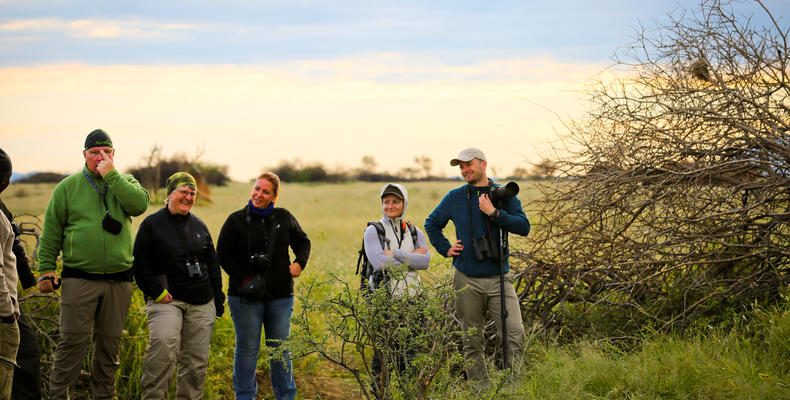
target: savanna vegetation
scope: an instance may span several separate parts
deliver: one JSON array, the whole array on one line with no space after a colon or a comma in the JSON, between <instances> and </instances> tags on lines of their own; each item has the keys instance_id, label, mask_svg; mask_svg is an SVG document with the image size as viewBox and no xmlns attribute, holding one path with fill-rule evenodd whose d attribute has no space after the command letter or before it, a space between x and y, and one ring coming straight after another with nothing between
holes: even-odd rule
<instances>
[{"instance_id":1,"label":"savanna vegetation","mask_svg":"<svg viewBox=\"0 0 790 400\"><path fill-rule=\"evenodd\" d=\"M687 331L646 335L637 347L623 348L605 338L578 340L570 343L559 336L546 336L533 321L535 316L526 315L528 336L526 362L512 379L502 376L491 393L473 394L463 385L461 373L452 367L457 361L448 349L444 371L434 376L426 397L457 399L482 398L556 399L577 398L628 398L632 399L687 398L781 399L790 396L790 311L787 297L772 307L754 309L747 313L729 315L728 324L698 326ZM299 297L295 319L309 318L314 336L305 336L304 326L295 322L293 331L303 356L294 361L300 398L343 399L364 397L354 374L322 356L308 340L327 337L326 355L337 355L343 341L329 330L340 325L331 305L353 297L359 284L354 268L365 222L381 216L377 200L379 183L319 184L285 184L278 204L293 211L313 241L313 253L307 269L296 285ZM147 341L147 329L141 294L136 290L123 341L122 364L118 382L119 398L138 399L141 361ZM231 373L234 338L232 322L227 314L215 324L206 390L206 399L232 399ZM44 351L42 374L48 375L56 332L57 298L30 290L23 294L23 308L37 319ZM213 203L198 205L193 211L206 221L211 232L216 235L227 214L243 205L249 190L248 183L231 183L213 191ZM43 214L53 184L11 185L2 198L16 214ZM410 202L407 214L418 226L447 190L458 184L450 182L416 182L409 184ZM432 265L423 277L427 287L442 286L451 270L448 260L434 254ZM521 197L528 210L539 195L533 182L521 182ZM359 371L362 380L367 384L365 366L360 356L347 346L346 363ZM262 357L259 364L262 398L272 398L267 382L268 359ZM398 382L392 382L391 398L408 398ZM514 248L522 251L531 245L528 239L514 239ZM153 203L147 214L160 207ZM368 361L372 350L369 345L366 349ZM21 220L30 221L32 217L20 216ZM538 222L534 232L542 229Z\"/></svg>"},{"instance_id":2,"label":"savanna vegetation","mask_svg":"<svg viewBox=\"0 0 790 400\"><path fill-rule=\"evenodd\" d=\"M544 228L537 230L531 248L521 257L529 268L524 277L526 315L536 315L542 327L568 338L599 337L639 338L645 331L681 331L696 325L717 324L758 304L774 304L790 282L790 98L790 62L787 21L773 14L758 1L740 2L704 0L698 7L673 13L662 27L642 29L633 43L617 52L612 74L603 74L588 92L590 111L586 118L569 122L568 154L556 163L557 173L567 178L560 184L545 184L534 214ZM757 26L749 15L759 15L768 23Z\"/></svg>"},{"instance_id":3,"label":"savanna vegetation","mask_svg":"<svg viewBox=\"0 0 790 400\"><path fill-rule=\"evenodd\" d=\"M563 178L523 181L520 195L534 228L528 238L511 237L512 256L528 339L524 363L510 374L497 374L491 391L476 394L463 384L461 359L456 345L460 335L449 311L452 296L447 283L452 270L448 260L435 254L426 274L422 305L399 303L383 298L361 299L354 270L365 222L380 218L379 183L284 183L278 205L291 209L313 241L313 252L307 269L299 280L292 342L300 398L369 398L369 363L372 351L396 361L400 355L381 343L399 343L412 349L405 372L389 371L381 397L397 399L525 398L530 399L783 399L790 398L790 230L790 74L787 24L757 2L730 3L718 0L703 0L698 7L671 15L665 25L637 32L636 42L617 53L614 74L604 75L589 90L590 113L586 118L566 123L571 134L562 159L537 163L543 175ZM120 398L139 398L140 365L147 333L141 295L136 291L126 328L118 387ZM231 370L234 336L229 315L218 319L212 345L206 399L232 398ZM247 182L212 188L211 202L202 202L194 209L215 236L228 213L244 205L249 192ZM36 318L45 352L42 371L47 376L56 330L57 297L26 292L22 306ZM410 201L407 214L418 226L455 182L408 182ZM42 214L53 185L13 185L3 196L15 214L31 213L33 221ZM736 13L746 5L767 17L768 26L754 26L748 16ZM264 394L267 364L265 355L259 363ZM394 310L386 315L377 314L370 304ZM363 158L370 172L376 167L373 158ZM384 327L397 327L383 335Z\"/></svg>"}]
</instances>

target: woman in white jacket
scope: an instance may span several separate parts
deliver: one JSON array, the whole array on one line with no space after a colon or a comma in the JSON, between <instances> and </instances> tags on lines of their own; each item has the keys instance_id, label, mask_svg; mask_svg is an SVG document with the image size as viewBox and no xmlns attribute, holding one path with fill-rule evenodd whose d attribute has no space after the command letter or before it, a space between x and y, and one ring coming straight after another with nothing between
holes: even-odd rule
<instances>
[{"instance_id":1,"label":"woman in white jacket","mask_svg":"<svg viewBox=\"0 0 790 400\"><path fill-rule=\"evenodd\" d=\"M417 270L424 270L428 268L430 261L430 255L427 248L427 240L425 234L418 228L413 226L403 218L408 204L408 193L402 185L394 183L388 183L381 189L381 203L383 216L379 222L384 229L385 236L382 244L377 229L374 225L368 226L364 234L364 246L367 257L376 272L384 272L385 279L389 285L388 290L394 297L399 297L407 293L412 294L416 293L415 286L420 286L420 279ZM406 265L401 277L386 273L389 267ZM370 278L372 287L378 287L379 283L373 282L374 274ZM413 240L412 229L416 230L416 241Z\"/></svg>"},{"instance_id":2,"label":"woman in white jacket","mask_svg":"<svg viewBox=\"0 0 790 400\"><path fill-rule=\"evenodd\" d=\"M408 193L404 186L396 183L388 183L383 186L380 197L383 217L376 223L369 225L364 234L364 246L366 255L375 272L369 278L370 288L378 288L384 286L392 298L400 298L404 296L415 296L421 283L417 270L426 270L430 263L430 254L427 248L427 240L425 234L418 228L405 220L404 216L408 203ZM379 392L377 384L380 380L382 364L378 354L374 352L371 364L374 376L373 392ZM398 370L402 373L406 365L403 353L409 353L408 349L401 348L396 343L394 351ZM378 231L383 227L383 235Z\"/></svg>"}]
</instances>

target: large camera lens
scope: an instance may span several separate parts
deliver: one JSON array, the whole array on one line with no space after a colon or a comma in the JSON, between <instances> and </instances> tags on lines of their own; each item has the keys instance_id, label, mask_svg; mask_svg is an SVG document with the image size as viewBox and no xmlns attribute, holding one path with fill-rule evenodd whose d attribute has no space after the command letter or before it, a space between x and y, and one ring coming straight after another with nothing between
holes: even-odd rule
<instances>
[{"instance_id":1,"label":"large camera lens","mask_svg":"<svg viewBox=\"0 0 790 400\"><path fill-rule=\"evenodd\" d=\"M501 202L510 198L518 194L520 189L517 183L511 181L503 186L496 187L491 190L490 195L491 201L495 204L501 203Z\"/></svg>"}]
</instances>

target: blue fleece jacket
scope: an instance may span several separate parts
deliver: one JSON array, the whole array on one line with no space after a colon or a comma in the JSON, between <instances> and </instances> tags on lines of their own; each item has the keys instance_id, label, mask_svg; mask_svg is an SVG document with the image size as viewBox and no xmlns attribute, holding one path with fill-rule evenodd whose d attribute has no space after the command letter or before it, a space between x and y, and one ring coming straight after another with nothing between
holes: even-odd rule
<instances>
[{"instance_id":1,"label":"blue fleece jacket","mask_svg":"<svg viewBox=\"0 0 790 400\"><path fill-rule=\"evenodd\" d=\"M455 227L457 241L461 240L464 249L461 254L453 258L453 266L468 276L475 277L487 277L499 274L499 264L494 258L488 258L481 261L477 261L471 238L483 236L490 232L494 239L494 243L499 243L499 228L503 227L506 231L526 237L530 230L530 224L522 208L520 200L515 196L507 200L499 210L499 214L495 219L491 219L479 210L478 201L480 194L490 192L490 186L480 187L467 185L463 186L450 191L428 217L425 222L424 226L431 243L441 255L445 256L452 245L442 232L448 221L452 220ZM505 261L505 272L509 271L509 263Z\"/></svg>"}]
</instances>

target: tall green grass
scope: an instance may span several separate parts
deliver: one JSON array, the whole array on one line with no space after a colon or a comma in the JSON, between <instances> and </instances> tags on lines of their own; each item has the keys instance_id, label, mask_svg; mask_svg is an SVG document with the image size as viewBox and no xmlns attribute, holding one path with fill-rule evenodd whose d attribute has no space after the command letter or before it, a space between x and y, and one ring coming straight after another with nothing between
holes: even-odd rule
<instances>
[{"instance_id":1,"label":"tall green grass","mask_svg":"<svg viewBox=\"0 0 790 400\"><path fill-rule=\"evenodd\" d=\"M610 343L585 341L567 345L552 343L542 343L535 339L528 341L524 366L512 377L495 374L493 381L500 384L487 392L477 393L468 387L460 387L443 394L444 399L614 399L645 400L664 399L757 400L790 399L790 303L771 309L752 312L750 319L730 328L703 328L693 333L661 335L646 341L635 350L624 351Z\"/></svg>"}]
</instances>

